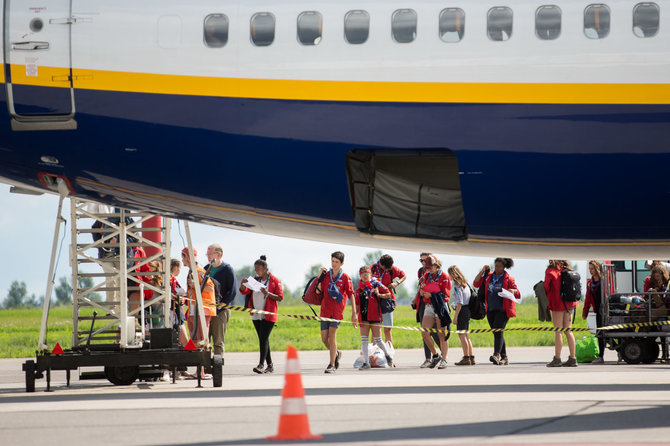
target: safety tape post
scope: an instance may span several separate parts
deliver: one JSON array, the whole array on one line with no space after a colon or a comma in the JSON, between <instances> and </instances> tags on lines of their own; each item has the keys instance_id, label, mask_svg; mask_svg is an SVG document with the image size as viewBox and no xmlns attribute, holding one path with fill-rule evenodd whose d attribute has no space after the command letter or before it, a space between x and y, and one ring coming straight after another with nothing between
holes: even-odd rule
<instances>
[{"instance_id":1,"label":"safety tape post","mask_svg":"<svg viewBox=\"0 0 670 446\"><path fill-rule=\"evenodd\" d=\"M397 326L385 327L404 330L433 333L448 332L455 334L475 334L518 331L553 332L575 332L590 331L590 328L580 327L572 327L568 328L543 326L545 327L520 327L498 328L492 328L461 330L451 330L417 327ZM300 320L335 322L353 324L353 322L345 319L341 320L310 315L283 314L254 309L242 306L235 306L222 303L217 305L217 308L221 308L253 314L257 314L272 315ZM641 328L659 326L670 325L670 321L658 321L654 322L649 322L618 324L597 328L598 331L604 331L619 330L631 328ZM192 300L187 298L182 298L185 300Z\"/></svg>"}]
</instances>

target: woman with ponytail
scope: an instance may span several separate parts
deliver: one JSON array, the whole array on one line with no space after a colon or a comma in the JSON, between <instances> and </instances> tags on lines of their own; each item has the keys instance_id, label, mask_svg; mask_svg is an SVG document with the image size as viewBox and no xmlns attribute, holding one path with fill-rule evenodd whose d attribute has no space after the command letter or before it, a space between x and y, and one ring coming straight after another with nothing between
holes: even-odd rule
<instances>
[{"instance_id":1,"label":"woman with ponytail","mask_svg":"<svg viewBox=\"0 0 670 446\"><path fill-rule=\"evenodd\" d=\"M278 304L283 298L282 284L276 277L269 272L267 263L266 256L262 255L254 264L256 275L255 280L262 285L259 291L255 291L246 287L247 278L242 279L240 288L240 292L246 296L246 307L254 309L268 312L273 314L257 313L252 313L251 318L257 333L259 340L260 359L258 365L252 369L257 374L270 373L274 371L269 342L269 337L277 319L276 312L277 314ZM262 367L266 364L265 369Z\"/></svg>"},{"instance_id":2,"label":"woman with ponytail","mask_svg":"<svg viewBox=\"0 0 670 446\"><path fill-rule=\"evenodd\" d=\"M479 288L484 282L486 287L486 297L485 302L489 326L493 329L504 329L510 318L516 317L516 306L515 301L501 296L503 290L509 291L516 299L520 299L520 294L514 279L506 270L515 265L511 258L496 258L494 262L494 270L490 271L489 265L485 265L476 277L473 283L474 287ZM506 350L506 345L503 331L494 332L494 354L489 357L490 361L496 365L508 365L509 361Z\"/></svg>"}]
</instances>

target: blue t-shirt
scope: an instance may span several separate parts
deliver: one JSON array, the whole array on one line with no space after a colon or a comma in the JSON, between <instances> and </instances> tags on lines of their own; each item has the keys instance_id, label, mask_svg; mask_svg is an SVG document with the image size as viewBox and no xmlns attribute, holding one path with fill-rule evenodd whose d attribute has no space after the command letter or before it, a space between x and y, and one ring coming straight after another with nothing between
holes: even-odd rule
<instances>
[{"instance_id":1,"label":"blue t-shirt","mask_svg":"<svg viewBox=\"0 0 670 446\"><path fill-rule=\"evenodd\" d=\"M503 280L504 276L504 272L496 277L495 272L491 277L488 287L488 305L487 312L489 312L503 309L503 298L498 294L502 289Z\"/></svg>"}]
</instances>

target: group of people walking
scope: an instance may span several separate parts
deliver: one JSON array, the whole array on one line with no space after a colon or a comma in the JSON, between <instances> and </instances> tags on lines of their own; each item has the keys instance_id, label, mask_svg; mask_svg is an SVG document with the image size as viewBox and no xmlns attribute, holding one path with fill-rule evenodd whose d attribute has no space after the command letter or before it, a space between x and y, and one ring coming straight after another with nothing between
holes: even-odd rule
<instances>
[{"instance_id":1,"label":"group of people walking","mask_svg":"<svg viewBox=\"0 0 670 446\"><path fill-rule=\"evenodd\" d=\"M446 369L452 323L460 331L468 331L471 318L470 300L483 295L486 317L490 328L504 329L510 319L516 317L516 303L521 297L514 279L509 273L515 262L509 258L495 258L492 268L485 264L470 283L456 264L444 269L441 260L431 253L420 253L420 267L417 272L418 290L411 305L421 326L425 355L421 368ZM339 368L343 354L338 348L337 333L349 300L351 309L350 320L354 327L359 329L363 362L360 370L370 369L369 346L372 342L383 352L388 366L394 366L393 349L393 312L397 303L395 289L407 279L406 274L395 265L392 257L386 253L374 264L360 266L358 285L355 289L351 277L343 271L345 254L337 250L331 254L330 268L322 267L316 281L315 293L321 296L320 317L329 319L320 321L321 340L328 351L328 362L323 372L331 374ZM214 347L214 354L223 354L226 329L231 311L220 307L218 303L232 304L237 290L245 297L245 306L262 312L252 312L251 318L259 339L259 361L253 372L263 374L274 372L269 338L277 320L278 305L284 298L281 281L271 273L265 255L254 262L255 277L242 279L238 288L233 268L223 261L221 245L212 244L207 251L208 264L203 268L196 264L199 285L202 293L205 322ZM544 287L554 327L571 328L577 302L567 302L561 298L561 272L571 267L566 260L550 260L545 273ZM179 332L180 342L184 345L189 337L183 322L188 321L190 336L195 342L204 342L202 329L196 317L195 283L189 270L186 290L182 290L176 279L182 266L174 259L171 265L171 285L174 299L186 298L188 310L184 316L179 314L180 305L175 305L175 327ZM547 366L576 367L574 336L571 331L555 333L555 355ZM589 264L590 277L587 286L583 318L591 307L598 313L600 290L600 263L592 260ZM503 366L510 364L503 330L492 333L494 340L493 352L489 359L493 364ZM458 333L463 354L456 366L472 366L476 364L471 341L467 333ZM667 279L667 269L665 275L652 273L649 280L652 285ZM564 335L567 341L569 353L567 361L560 360ZM182 264L191 269L189 249L182 250Z\"/></svg>"}]
</instances>

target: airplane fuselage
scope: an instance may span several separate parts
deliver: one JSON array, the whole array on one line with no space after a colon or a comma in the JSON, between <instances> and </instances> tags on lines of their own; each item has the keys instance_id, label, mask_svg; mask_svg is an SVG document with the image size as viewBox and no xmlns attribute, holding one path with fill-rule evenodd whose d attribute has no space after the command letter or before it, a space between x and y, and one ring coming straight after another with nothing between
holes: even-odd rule
<instances>
[{"instance_id":1,"label":"airplane fuselage","mask_svg":"<svg viewBox=\"0 0 670 446\"><path fill-rule=\"evenodd\" d=\"M56 176L66 178L73 195L246 230L338 242L471 253L509 252L523 255L622 256L628 258L665 253L670 245L667 169L670 164L670 2L615 1L599 4L573 0L554 2L419 2L196 1L52 0L45 5L26 0L4 2L4 85L0 97L7 106L0 116L0 177L11 183L41 188Z\"/></svg>"}]
</instances>

